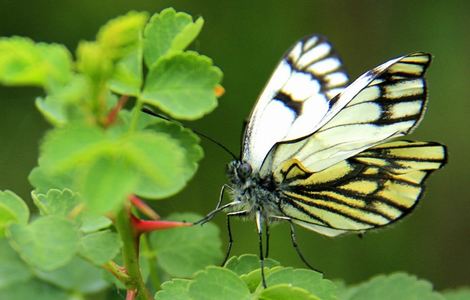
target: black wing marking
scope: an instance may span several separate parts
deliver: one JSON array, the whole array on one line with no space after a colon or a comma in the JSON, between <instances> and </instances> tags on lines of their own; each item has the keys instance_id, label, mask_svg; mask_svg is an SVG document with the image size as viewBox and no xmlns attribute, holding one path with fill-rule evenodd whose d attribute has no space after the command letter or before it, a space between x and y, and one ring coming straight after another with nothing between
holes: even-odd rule
<instances>
[{"instance_id":1,"label":"black wing marking","mask_svg":"<svg viewBox=\"0 0 470 300\"><path fill-rule=\"evenodd\" d=\"M258 170L271 148L278 142L295 139L312 133L312 130L331 108L335 95L342 91L348 82L348 77L343 67L340 59L329 42L321 36L313 35L298 41L287 53L278 65L252 111L244 136L242 159L249 162L255 171Z\"/></svg>"},{"instance_id":2,"label":"black wing marking","mask_svg":"<svg viewBox=\"0 0 470 300\"><path fill-rule=\"evenodd\" d=\"M399 219L410 212L415 206L422 195L424 187L424 182L430 173L440 168L446 163L446 148L438 143L428 142L397 141L382 144L362 152L323 171L316 173L307 173L298 166L286 164L283 169L284 173L277 175L284 177L276 179L281 181L282 191L285 197L280 207L284 214L303 226L327 235L335 235L349 231L361 231L386 225Z\"/></svg>"},{"instance_id":3,"label":"black wing marking","mask_svg":"<svg viewBox=\"0 0 470 300\"><path fill-rule=\"evenodd\" d=\"M317 172L325 169L366 149L392 138L401 136L410 133L417 125L421 119L425 110L426 102L426 84L423 76L430 62L430 55L423 53L415 53L394 59L371 70L355 81L337 96L337 100L332 108L328 112L313 133L309 136L292 141L279 143L273 150L263 166L263 174L274 172L288 160L294 160L311 172Z\"/></svg>"}]
</instances>

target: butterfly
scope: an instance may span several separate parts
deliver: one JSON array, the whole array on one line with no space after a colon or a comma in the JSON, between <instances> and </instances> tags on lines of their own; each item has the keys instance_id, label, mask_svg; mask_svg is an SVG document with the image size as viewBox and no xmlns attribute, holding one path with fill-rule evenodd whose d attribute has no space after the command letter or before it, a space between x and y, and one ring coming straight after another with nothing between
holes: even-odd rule
<instances>
[{"instance_id":1,"label":"butterfly","mask_svg":"<svg viewBox=\"0 0 470 300\"><path fill-rule=\"evenodd\" d=\"M331 238L346 233L361 233L393 223L411 212L423 194L424 182L430 173L444 165L447 157L445 146L434 142L424 142L394 139L410 133L419 124L425 111L427 98L424 74L431 61L431 54L417 52L392 59L368 71L351 83L339 57L325 37L318 35L312 35L299 40L283 57L254 106L245 128L242 144L241 158L230 162L227 169L229 184L224 185L216 209L207 215L202 222L209 221L217 212L226 211L230 242L226 260L231 248L230 218L236 216L251 218L255 220L259 237L261 269L264 287L263 260L263 228L269 238L269 225L278 221L290 221L292 242L301 259L310 266L297 248L293 223ZM226 189L230 190L233 201L222 205L222 199Z\"/></svg>"}]
</instances>

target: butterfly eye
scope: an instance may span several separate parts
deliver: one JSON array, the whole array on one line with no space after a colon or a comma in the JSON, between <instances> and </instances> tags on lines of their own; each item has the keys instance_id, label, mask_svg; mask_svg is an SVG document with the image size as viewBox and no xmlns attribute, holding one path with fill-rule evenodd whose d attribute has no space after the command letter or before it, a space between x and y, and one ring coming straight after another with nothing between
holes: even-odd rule
<instances>
[{"instance_id":1,"label":"butterfly eye","mask_svg":"<svg viewBox=\"0 0 470 300\"><path fill-rule=\"evenodd\" d=\"M239 168L238 171L239 176L243 178L246 178L251 175L252 171L250 164L246 163L242 163Z\"/></svg>"}]
</instances>

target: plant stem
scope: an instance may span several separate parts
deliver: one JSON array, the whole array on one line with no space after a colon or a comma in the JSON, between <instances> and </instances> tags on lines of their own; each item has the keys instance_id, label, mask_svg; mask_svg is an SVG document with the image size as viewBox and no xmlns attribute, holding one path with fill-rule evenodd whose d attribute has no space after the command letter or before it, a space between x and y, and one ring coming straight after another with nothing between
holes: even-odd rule
<instances>
[{"instance_id":1,"label":"plant stem","mask_svg":"<svg viewBox=\"0 0 470 300\"><path fill-rule=\"evenodd\" d=\"M143 249L145 253L145 257L147 260L150 267L150 273L149 275L150 281L155 291L160 289L161 282L157 271L157 259L155 254L153 251L152 246L148 239L147 235L142 235L142 243Z\"/></svg>"},{"instance_id":2,"label":"plant stem","mask_svg":"<svg viewBox=\"0 0 470 300\"><path fill-rule=\"evenodd\" d=\"M132 225L130 212L128 207L124 207L118 214L116 220L116 227L121 237L123 244L123 248L122 253L125 267L129 276L129 280L126 286L127 290L137 290L137 299L151 300L152 298L146 287L140 271L138 250L139 248L139 238Z\"/></svg>"},{"instance_id":3,"label":"plant stem","mask_svg":"<svg viewBox=\"0 0 470 300\"><path fill-rule=\"evenodd\" d=\"M115 276L119 281L125 285L127 285L130 279L130 278L125 269L126 268L121 267L114 262L113 261L109 261L102 266L103 268Z\"/></svg>"}]
</instances>

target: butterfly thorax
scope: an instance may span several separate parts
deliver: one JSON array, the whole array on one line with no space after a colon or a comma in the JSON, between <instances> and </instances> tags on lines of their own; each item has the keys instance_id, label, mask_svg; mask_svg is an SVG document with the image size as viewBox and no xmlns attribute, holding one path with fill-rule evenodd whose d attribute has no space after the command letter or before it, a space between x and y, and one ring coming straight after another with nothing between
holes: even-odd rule
<instances>
[{"instance_id":1,"label":"butterfly thorax","mask_svg":"<svg viewBox=\"0 0 470 300\"><path fill-rule=\"evenodd\" d=\"M248 216L253 216L258 210L267 218L271 216L280 214L279 209L280 195L277 183L273 180L272 176L262 177L258 173L253 171L249 163L237 160L234 160L228 164L227 175L230 181L232 189L232 196L234 201L240 202L240 204L230 207L230 212L240 211L238 212L246 211Z\"/></svg>"}]
</instances>

